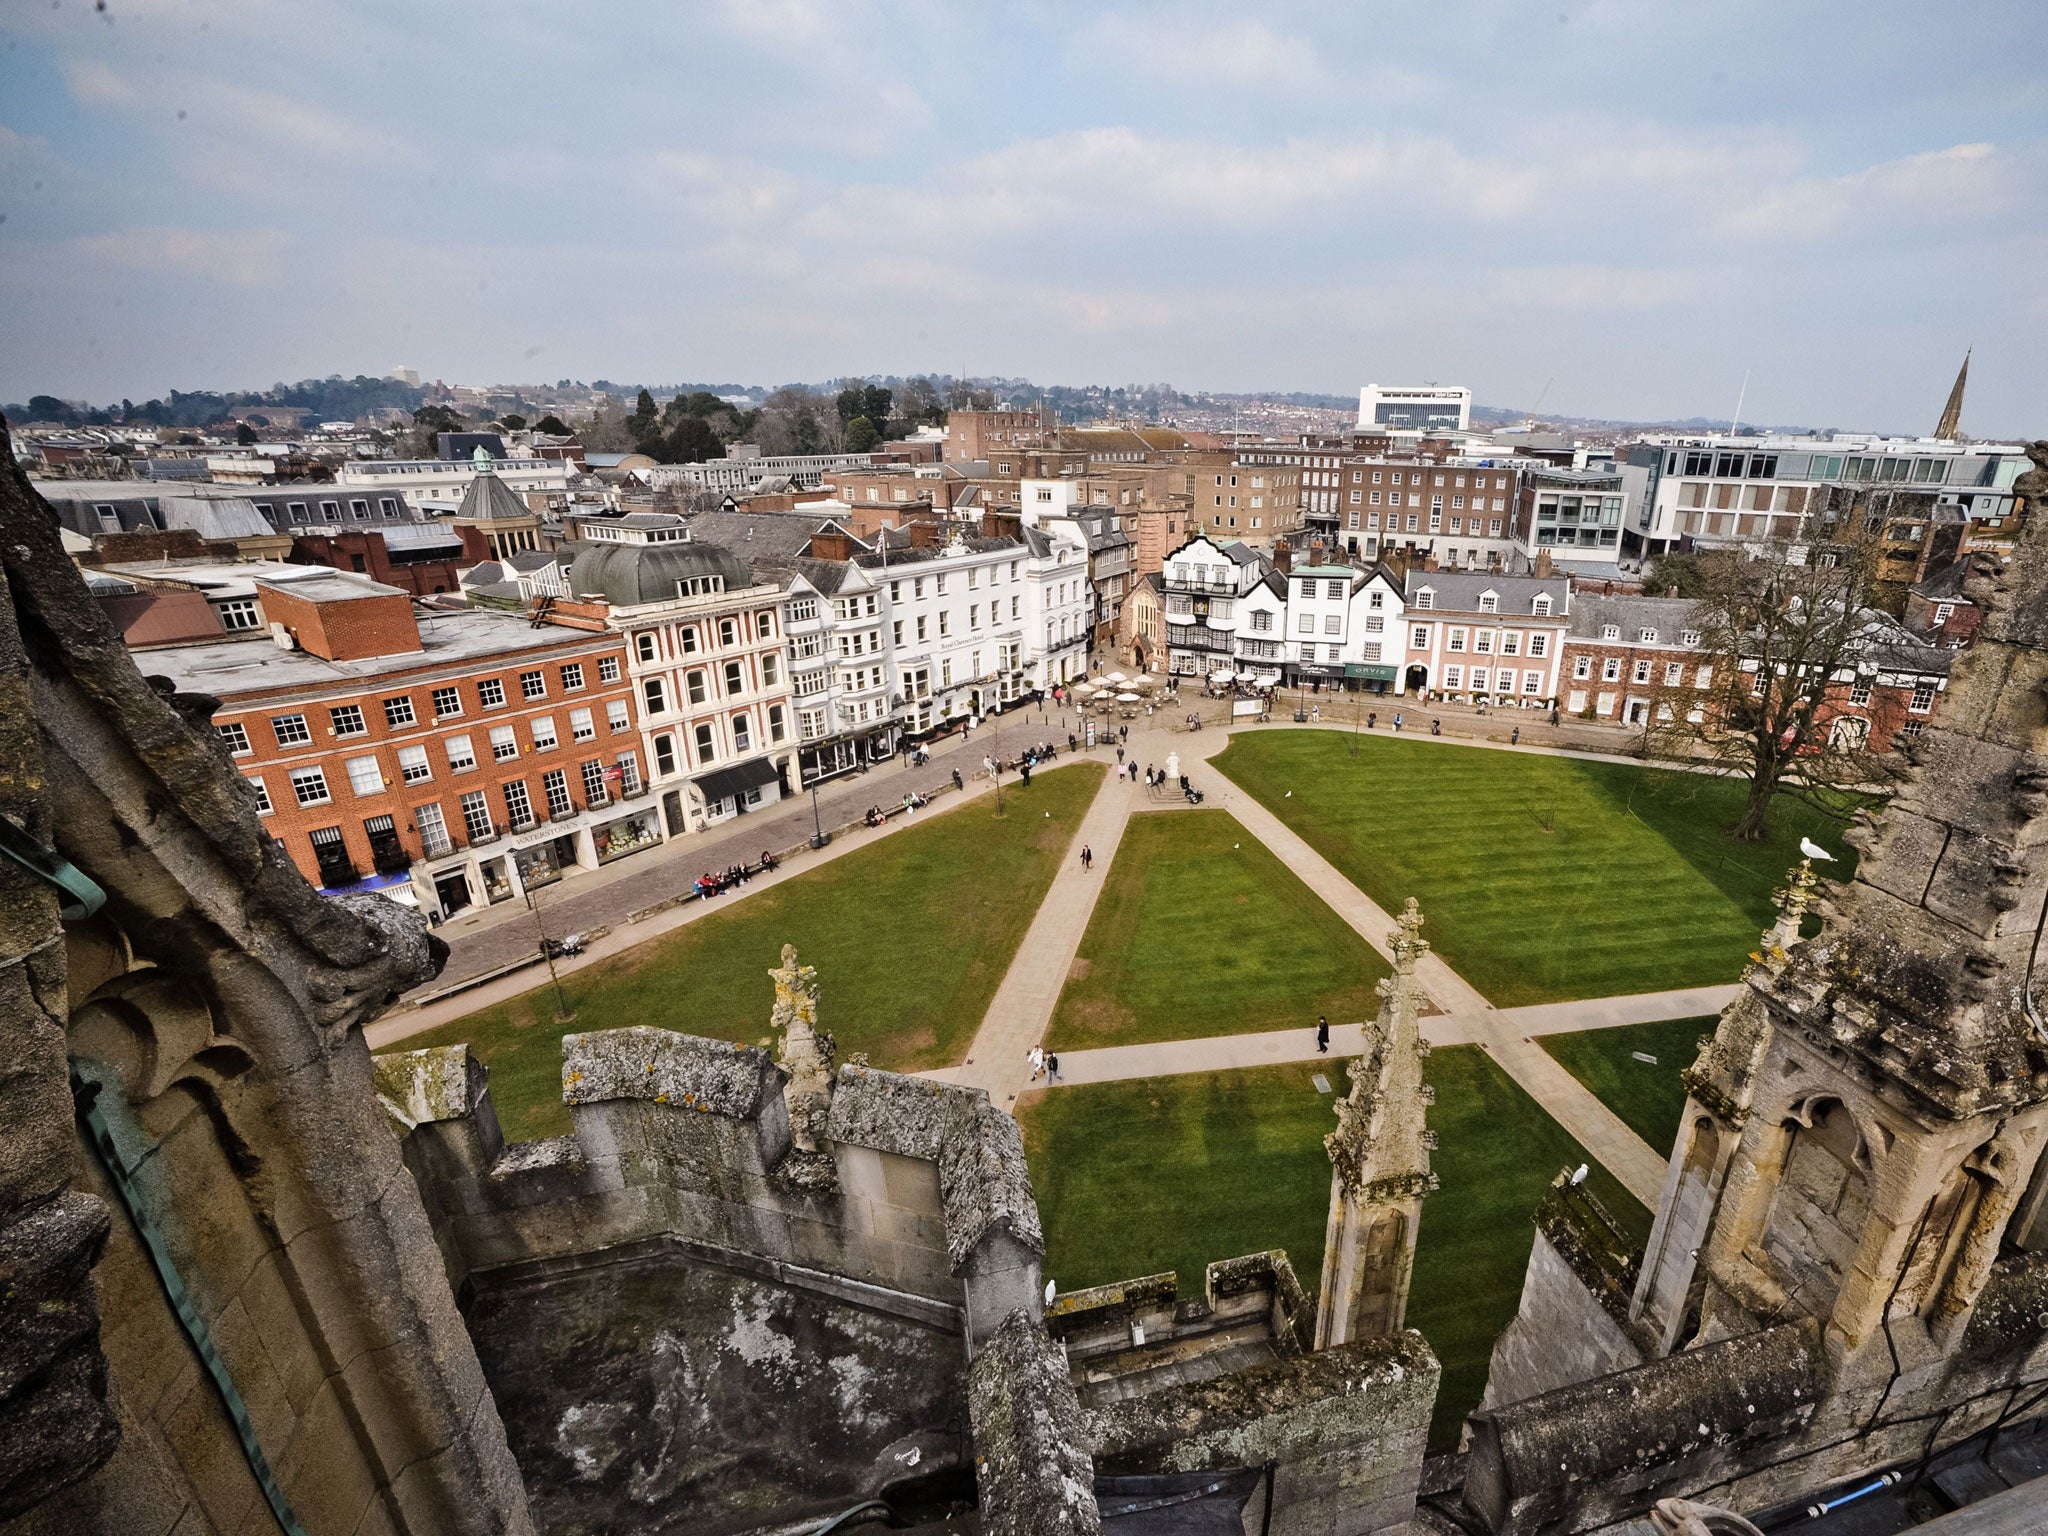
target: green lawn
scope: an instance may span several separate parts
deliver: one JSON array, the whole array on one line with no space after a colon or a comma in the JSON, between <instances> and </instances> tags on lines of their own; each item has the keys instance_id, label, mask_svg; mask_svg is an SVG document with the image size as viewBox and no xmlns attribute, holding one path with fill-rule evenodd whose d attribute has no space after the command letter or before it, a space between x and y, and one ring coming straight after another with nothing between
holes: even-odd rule
<instances>
[{"instance_id":1,"label":"green lawn","mask_svg":"<svg viewBox=\"0 0 2048 1536\"><path fill-rule=\"evenodd\" d=\"M560 1100L560 1037L565 1033L646 1024L719 1039L765 1039L774 995L768 976L786 942L821 973L821 1025L835 1035L841 1055L866 1051L878 1067L919 1070L957 1063L967 1047L1107 769L1099 763L1082 763L1037 775L1029 789L1007 787L1001 819L986 798L927 815L860 850L766 890L745 894L683 928L575 973L565 981L577 1018L567 1028L554 1024L552 994L543 987L395 1046L407 1050L467 1041L490 1070L493 1099L509 1140L565 1133L570 1123Z\"/></svg>"},{"instance_id":2,"label":"green lawn","mask_svg":"<svg viewBox=\"0 0 2048 1536\"><path fill-rule=\"evenodd\" d=\"M1844 878L1854 869L1836 822L1790 797L1776 803L1767 844L1737 844L1723 834L1739 817L1745 787L1740 781L1631 765L1457 747L1371 734L1359 739L1337 732L1281 730L1237 735L1214 765L1307 840L1372 899L1391 912L1410 896L1419 898L1429 925L1424 932L1445 959L1499 1007L1733 982L1773 914L1772 894L1798 859L1799 836L1813 836L1845 860L1828 873Z\"/></svg>"},{"instance_id":3,"label":"green lawn","mask_svg":"<svg viewBox=\"0 0 2048 1536\"><path fill-rule=\"evenodd\" d=\"M1628 1026L1537 1037L1537 1042L1656 1150L1666 1153L1673 1146L1687 1093L1679 1075L1698 1058L1697 1039L1713 1033L1719 1018L1712 1015ZM1634 1059L1637 1052L1657 1058L1654 1065Z\"/></svg>"},{"instance_id":4,"label":"green lawn","mask_svg":"<svg viewBox=\"0 0 2048 1536\"><path fill-rule=\"evenodd\" d=\"M1349 1086L1340 1064L1314 1063L1043 1090L1029 1096L1019 1112L1048 1245L1048 1276L1066 1290L1172 1269L1186 1294L1199 1294L1207 1262L1272 1247L1285 1248L1307 1290L1318 1288L1330 1175L1321 1137L1334 1127L1333 1095ZM1445 1367L1432 1436L1433 1450L1454 1449L1460 1424L1483 1390L1494 1339L1514 1315L1533 1237L1532 1212L1557 1171L1587 1160L1575 1142L1475 1046L1437 1049L1427 1067L1438 1096L1428 1120L1441 1138L1432 1162L1442 1186L1425 1204L1408 1322L1426 1335ZM1648 1237L1649 1213L1596 1164L1589 1184L1640 1246ZM1333 1094L1319 1094L1310 1080L1319 1070L1331 1079Z\"/></svg>"},{"instance_id":5,"label":"green lawn","mask_svg":"<svg viewBox=\"0 0 2048 1536\"><path fill-rule=\"evenodd\" d=\"M1055 1051L1263 1030L1312 1027L1319 1013L1345 1024L1376 1014L1375 981L1389 973L1387 963L1231 815L1219 809L1136 814L1128 824L1055 1012L1049 1043Z\"/></svg>"}]
</instances>

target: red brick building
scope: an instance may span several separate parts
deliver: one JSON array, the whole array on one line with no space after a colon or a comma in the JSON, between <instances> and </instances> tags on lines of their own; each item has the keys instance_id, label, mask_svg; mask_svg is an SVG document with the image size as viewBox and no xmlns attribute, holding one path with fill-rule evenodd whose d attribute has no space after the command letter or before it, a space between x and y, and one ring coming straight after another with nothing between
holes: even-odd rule
<instances>
[{"instance_id":1,"label":"red brick building","mask_svg":"<svg viewBox=\"0 0 2048 1536\"><path fill-rule=\"evenodd\" d=\"M1742 664L1706 652L1689 599L1574 594L1563 649L1559 697L1564 714L1640 728L1654 712L1659 721L1690 713L1687 700L1697 695L1701 709L1716 681L1727 682L1725 667ZM1855 665L1831 680L1821 707L1822 721L1838 745L1865 743L1880 752L1925 729L1946 687L1951 655L1874 612L1867 646Z\"/></svg>"},{"instance_id":2,"label":"red brick building","mask_svg":"<svg viewBox=\"0 0 2048 1536\"><path fill-rule=\"evenodd\" d=\"M310 881L327 892L379 888L437 914L512 898L559 879L566 868L595 866L661 841L656 809L647 795L621 636L551 625L504 612L418 610L407 593L352 573L257 581L270 632L150 650L144 665L184 690L218 698L214 722L239 771L254 786L266 825Z\"/></svg>"},{"instance_id":3,"label":"red brick building","mask_svg":"<svg viewBox=\"0 0 2048 1536\"><path fill-rule=\"evenodd\" d=\"M294 529L289 561L299 564L317 564L365 575L373 580L417 596L459 592L458 570L475 562L466 555L464 537L444 526L409 524L376 529Z\"/></svg>"}]
</instances>

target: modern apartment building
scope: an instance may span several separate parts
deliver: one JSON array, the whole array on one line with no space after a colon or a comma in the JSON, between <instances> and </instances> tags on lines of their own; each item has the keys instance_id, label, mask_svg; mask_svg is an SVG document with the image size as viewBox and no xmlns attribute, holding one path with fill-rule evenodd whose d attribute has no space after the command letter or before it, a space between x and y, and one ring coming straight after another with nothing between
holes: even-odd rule
<instances>
[{"instance_id":1,"label":"modern apartment building","mask_svg":"<svg viewBox=\"0 0 2048 1536\"><path fill-rule=\"evenodd\" d=\"M1623 547L1632 554L1651 555L1668 551L1687 539L1706 543L1791 536L1799 532L1813 498L1829 484L1880 485L1927 491L1969 520L1974 534L2009 543L2013 511L2012 482L2028 466L2022 445L1839 435L1828 437L1651 435L1627 447L1625 461L1642 469L1648 478L1625 516Z\"/></svg>"}]
</instances>

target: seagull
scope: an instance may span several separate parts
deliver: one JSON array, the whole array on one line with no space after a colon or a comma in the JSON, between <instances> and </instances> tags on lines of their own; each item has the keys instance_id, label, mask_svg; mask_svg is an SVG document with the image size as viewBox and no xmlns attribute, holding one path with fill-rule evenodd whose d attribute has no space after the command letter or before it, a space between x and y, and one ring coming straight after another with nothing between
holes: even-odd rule
<instances>
[{"instance_id":1,"label":"seagull","mask_svg":"<svg viewBox=\"0 0 2048 1536\"><path fill-rule=\"evenodd\" d=\"M1834 861L1834 856L1808 838L1802 836L1800 843L1800 850L1803 856L1808 859L1816 859L1829 862Z\"/></svg>"},{"instance_id":2,"label":"seagull","mask_svg":"<svg viewBox=\"0 0 2048 1536\"><path fill-rule=\"evenodd\" d=\"M1044 1304L1048 1306L1052 1305L1056 1296L1056 1285L1054 1281L1049 1279L1046 1284L1044 1294Z\"/></svg>"},{"instance_id":3,"label":"seagull","mask_svg":"<svg viewBox=\"0 0 2048 1536\"><path fill-rule=\"evenodd\" d=\"M1583 1162L1571 1175L1570 1182L1573 1187L1581 1185L1589 1175L1589 1165Z\"/></svg>"},{"instance_id":4,"label":"seagull","mask_svg":"<svg viewBox=\"0 0 2048 1536\"><path fill-rule=\"evenodd\" d=\"M1291 798L1292 791L1290 790L1285 792L1283 798Z\"/></svg>"}]
</instances>

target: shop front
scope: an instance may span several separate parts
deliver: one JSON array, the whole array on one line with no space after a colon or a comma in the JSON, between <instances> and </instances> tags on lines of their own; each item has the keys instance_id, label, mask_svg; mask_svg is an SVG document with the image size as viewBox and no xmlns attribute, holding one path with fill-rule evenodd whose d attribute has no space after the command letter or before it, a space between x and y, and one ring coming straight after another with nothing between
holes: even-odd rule
<instances>
[{"instance_id":1,"label":"shop front","mask_svg":"<svg viewBox=\"0 0 2048 1536\"><path fill-rule=\"evenodd\" d=\"M721 822L773 803L780 798L780 777L773 761L755 757L700 776L693 781L693 787L703 804L707 824Z\"/></svg>"},{"instance_id":2,"label":"shop front","mask_svg":"<svg viewBox=\"0 0 2048 1536\"><path fill-rule=\"evenodd\" d=\"M1348 688L1379 694L1387 694L1397 680L1397 669L1390 665L1347 663L1343 668L1345 683Z\"/></svg>"},{"instance_id":3,"label":"shop front","mask_svg":"<svg viewBox=\"0 0 2048 1536\"><path fill-rule=\"evenodd\" d=\"M648 803L629 810L593 827L592 834L596 858L599 865L660 844L662 839L658 804Z\"/></svg>"},{"instance_id":4,"label":"shop front","mask_svg":"<svg viewBox=\"0 0 2048 1536\"><path fill-rule=\"evenodd\" d=\"M578 863L576 834L545 831L533 835L512 849L512 860L522 888L529 891L552 884L560 880L564 871Z\"/></svg>"},{"instance_id":5,"label":"shop front","mask_svg":"<svg viewBox=\"0 0 2048 1536\"><path fill-rule=\"evenodd\" d=\"M861 742L856 738L846 734L800 748L798 756L801 785L808 787L856 770L862 765Z\"/></svg>"}]
</instances>

